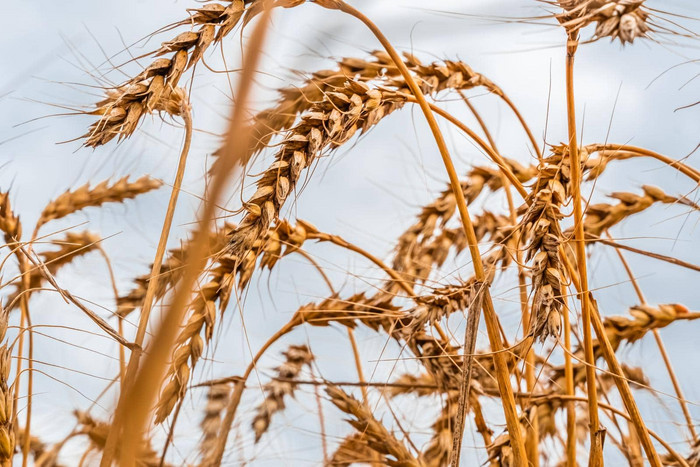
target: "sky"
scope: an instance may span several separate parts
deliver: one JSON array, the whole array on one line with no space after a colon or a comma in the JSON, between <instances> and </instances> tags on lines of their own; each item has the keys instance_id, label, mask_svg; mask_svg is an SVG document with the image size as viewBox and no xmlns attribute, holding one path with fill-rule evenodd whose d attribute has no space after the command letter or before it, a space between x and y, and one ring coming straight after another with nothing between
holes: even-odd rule
<instances>
[{"instance_id":1,"label":"sky","mask_svg":"<svg viewBox=\"0 0 700 467\"><path fill-rule=\"evenodd\" d=\"M0 83L0 190L11 192L13 207L30 227L48 201L70 187L111 178L148 174L171 183L183 135L181 121L150 116L130 139L94 150L81 147L80 139L93 119L75 112L88 109L102 96L102 88L138 73L149 59L132 59L156 48L173 32L150 36L155 30L180 19L198 2L165 0L108 2L68 1L60 2L17 2L1 5L5 36ZM513 21L547 14L544 4L529 0L447 1L433 3L407 0L352 3L374 20L398 49L412 52L424 61L460 59L499 84L519 107L539 140L555 145L566 138L563 31L550 21ZM351 145L320 161L309 184L283 212L286 217L305 219L324 231L338 234L385 259L390 258L394 240L412 221L418 210L445 187L446 178L427 126L417 110L405 107ZM697 42L666 36L625 46L603 40L580 47L576 60L577 115L583 144L607 141L646 147L698 167L699 106L680 109L698 100ZM48 441L56 440L73 429L72 409L89 407L116 372L116 347L82 314L47 291L32 298L34 324L75 328L46 328L36 342L38 372L33 423L37 434ZM334 57L365 57L380 45L356 20L311 4L275 12L257 83L254 105L260 109L274 101L276 88L301 83L305 73L332 66ZM194 379L239 374L262 343L288 320L298 306L328 295L323 282L301 257L290 256L271 273L258 273L244 297L243 313L232 305L220 321L215 341ZM154 254L169 193L167 187L133 201L75 215L41 231L47 235L66 227L100 232L116 273L118 290L127 292L134 277L145 273ZM286 412L274 420L269 435L254 446L248 425L261 391L249 390L242 405L242 423L231 436L227 466L248 459L252 465L315 465L321 454L313 389L303 387ZM229 75L202 68L182 79L191 89L195 135L170 245L178 245L193 225L204 184L203 179L233 103ZM699 263L697 215L677 206L658 206L613 229L613 234L633 246ZM680 411L654 341L649 337L617 353L631 364L642 365L659 394L638 393L641 406L653 429L684 446ZM311 343L317 356L316 371L330 381L352 378L353 363L342 328L300 329L272 349L261 363L257 381L264 383L287 344ZM641 184L661 185L668 194L696 197L693 184L653 160L614 163L597 183L591 199L597 203L616 190L640 193ZM650 304L680 302L693 310L699 310L698 274L629 254L628 259ZM604 315L623 314L637 299L613 251L597 246L592 250L590 279ZM687 357L697 350L695 322L669 326L661 332L695 418L700 417L700 361ZM105 318L115 306L104 260L95 253L76 261L57 276L62 286L92 302ZM364 261L325 245L310 245L309 251L343 292L370 290L382 277ZM490 126L502 153L525 164L534 159L512 115L492 96L473 91L474 102ZM414 368L383 335L363 330L357 332L363 361L377 382ZM192 462L203 391L194 389L176 434L172 463ZM460 173L488 159L454 129L442 125ZM220 48L211 48L204 60L213 69L235 68L240 61L241 35L237 29ZM437 401L402 401L397 411L423 428L416 440L426 442ZM496 304L505 327L515 333L519 316L517 299L508 283L494 284ZM649 6L682 15L698 15L692 0L648 1ZM350 427L324 402L329 440L341 439ZM470 263L461 255L443 270L446 280L469 277ZM465 439L465 458L485 461L477 436ZM113 406L112 393L99 399L94 414L105 419ZM458 103L447 97L442 104L471 124L475 123ZM84 446L75 441L64 448L67 464L78 458ZM492 196L473 208L505 209L504 201ZM497 407L487 408L495 426L502 422ZM456 336L464 322L459 316L449 326ZM260 169L272 159L272 150L260 157ZM227 208L236 209L241 203L235 195ZM2 279L13 277L10 265ZM673 18L688 27L693 21ZM249 190L253 176L243 182Z\"/></svg>"}]
</instances>

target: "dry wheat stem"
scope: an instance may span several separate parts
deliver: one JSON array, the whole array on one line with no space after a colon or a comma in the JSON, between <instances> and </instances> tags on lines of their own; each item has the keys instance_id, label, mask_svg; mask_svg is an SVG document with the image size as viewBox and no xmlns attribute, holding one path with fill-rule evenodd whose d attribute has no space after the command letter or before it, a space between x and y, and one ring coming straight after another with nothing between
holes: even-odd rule
<instances>
[{"instance_id":1,"label":"dry wheat stem","mask_svg":"<svg viewBox=\"0 0 700 467\"><path fill-rule=\"evenodd\" d=\"M578 32L567 32L566 67L566 91L568 134L568 149L570 161L574 210L574 222L576 245L576 255L581 287L580 293L585 359L587 364L586 369L587 393L588 399L590 442L589 467L603 467L603 452L604 431L600 430L598 415L598 405L591 331L590 318L591 310L589 302L586 257L584 238L581 192L581 174L576 125L574 89L574 59L578 44ZM649 456L653 452L653 445Z\"/></svg>"},{"instance_id":2,"label":"dry wheat stem","mask_svg":"<svg viewBox=\"0 0 700 467\"><path fill-rule=\"evenodd\" d=\"M139 368L139 363L142 351L141 347L145 337L149 321L151 308L158 288L160 270L169 237L175 210L185 171L187 158L189 153L192 134L192 127L191 110L186 99L183 99L181 113L185 126L185 135L183 147L179 158L177 170L165 216L147 288L142 307L134 343L138 346L130 355L123 381L117 406L118 409L123 403L122 398L129 392L129 386L135 378ZM119 411L117 409L112 425L118 427L121 423Z\"/></svg>"},{"instance_id":3,"label":"dry wheat stem","mask_svg":"<svg viewBox=\"0 0 700 467\"><path fill-rule=\"evenodd\" d=\"M614 380L627 411L643 444L649 435L644 422L642 418L622 369L615 355L614 350L606 334L605 329L598 312L597 307L593 306L591 314L593 328L601 345L601 350L605 360L609 367L612 374L616 376ZM581 293L581 287L577 273L562 248L560 256L564 264L569 272L569 276L576 290ZM650 453L655 454L655 451L651 445ZM591 304L595 304L591 296Z\"/></svg>"},{"instance_id":4,"label":"dry wheat stem","mask_svg":"<svg viewBox=\"0 0 700 467\"><path fill-rule=\"evenodd\" d=\"M587 397L574 396L559 394L547 394L543 395L523 394L518 393L517 397L531 397L533 403L545 402L549 399L554 399L566 401L588 402ZM656 439L682 466L691 467L681 455L668 443L660 436L651 430L648 430L649 435ZM632 423L634 423L631 416L623 411L604 403L599 402L598 405L605 410L608 410L619 416L623 417Z\"/></svg>"},{"instance_id":5,"label":"dry wheat stem","mask_svg":"<svg viewBox=\"0 0 700 467\"><path fill-rule=\"evenodd\" d=\"M700 183L700 171L683 163L682 161L676 160L647 149L633 146L620 144L606 143L608 144L594 144L585 146L592 152L600 152L602 156L607 156L612 158L619 157L623 157L627 154L653 158L662 162L679 171L693 180L697 183Z\"/></svg>"},{"instance_id":6,"label":"dry wheat stem","mask_svg":"<svg viewBox=\"0 0 700 467\"><path fill-rule=\"evenodd\" d=\"M571 316L566 297L565 299L563 316L564 328L565 388L566 395L572 396L575 394L574 379L574 372L571 354ZM566 411L567 439L566 443L567 463L567 467L576 467L576 438L575 434L576 428L576 417L575 406L573 402L566 403Z\"/></svg>"},{"instance_id":7,"label":"dry wheat stem","mask_svg":"<svg viewBox=\"0 0 700 467\"><path fill-rule=\"evenodd\" d=\"M602 238L598 238L594 236L590 236L587 240L587 242L597 242L623 250L629 251L637 254L646 256L676 265L685 268L696 271L700 271L700 266L683 261L676 258L651 252L615 242Z\"/></svg>"},{"instance_id":8,"label":"dry wheat stem","mask_svg":"<svg viewBox=\"0 0 700 467\"><path fill-rule=\"evenodd\" d=\"M28 301L28 295L22 294L20 300L20 304L23 315L26 315L26 323L29 334L28 339L28 360L27 371L28 375L27 382L27 399L25 425L24 429L26 436L22 448L22 466L26 467L28 464L31 436L31 419L33 404L33 375L34 339L32 327L32 323L29 312ZM17 249L16 251L20 272L22 276L21 282L22 286L22 290L29 290L30 284L29 267L26 259ZM18 372L21 366L18 362Z\"/></svg>"},{"instance_id":9,"label":"dry wheat stem","mask_svg":"<svg viewBox=\"0 0 700 467\"><path fill-rule=\"evenodd\" d=\"M417 100L428 122L441 154L457 201L465 232L469 241L469 247L477 280L484 283L485 277L476 238L467 207L455 170L446 145L434 116L422 92L411 76L405 65L396 52L391 44L377 27L362 13L339 0L326 0L320 5L333 9L338 9L355 17L364 23L373 33L391 56L410 88L414 96ZM525 460L524 446L520 431L517 427L517 414L510 384L506 362L500 353L496 353L494 358L507 424L511 433L515 461L521 465ZM500 337L497 333L497 321L488 286L484 292L484 300L486 320L490 342L494 352L500 352L502 348ZM453 447L453 464L458 466L459 456L459 447Z\"/></svg>"},{"instance_id":10,"label":"dry wheat stem","mask_svg":"<svg viewBox=\"0 0 700 467\"><path fill-rule=\"evenodd\" d=\"M222 166L212 178L206 204L200 216L199 225L192 244L192 261L186 265L180 287L175 290L174 296L161 324L153 337L151 351L146 357L132 387L128 392L123 405L118 406L116 411L124 416L122 439L127 448L123 450L120 457L123 466L132 466L135 458L133 446L142 435L147 416L150 412L159 384L163 377L168 354L173 345L177 330L189 300L191 288L202 269L209 236L209 226L215 210L215 204L226 186L228 177L233 170L238 153L224 154ZM232 131L230 136L246 144L250 134L244 123L245 108L252 85L252 76L256 69L269 16L269 10L265 8L255 28L245 55L246 60L240 80L236 103L231 121ZM115 455L116 444L122 427L113 424L101 463L102 467L110 467Z\"/></svg>"}]
</instances>

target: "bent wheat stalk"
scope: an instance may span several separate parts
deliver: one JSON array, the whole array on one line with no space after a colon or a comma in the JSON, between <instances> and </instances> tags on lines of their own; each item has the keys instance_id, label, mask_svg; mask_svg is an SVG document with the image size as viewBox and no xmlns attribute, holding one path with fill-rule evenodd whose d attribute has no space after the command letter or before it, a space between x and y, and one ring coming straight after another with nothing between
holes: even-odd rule
<instances>
[{"instance_id":1,"label":"bent wheat stalk","mask_svg":"<svg viewBox=\"0 0 700 467\"><path fill-rule=\"evenodd\" d=\"M327 8L337 9L357 18L369 28L391 56L418 102L430 127L446 168L455 197L465 233L467 235L469 248L477 281L484 283L484 307L488 334L494 354L494 359L499 387L514 452L514 460L518 466L526 462L525 450L516 409L505 357L501 354L502 344L497 330L498 324L485 276L475 233L460 184L445 142L431 109L421 91L391 44L373 22L360 12L341 0L324 0L318 3ZM460 445L455 445L452 454L452 465L459 465ZM465 349L465 359L471 359L474 349ZM467 370L471 367L471 362L464 366ZM479 309L471 311L478 313Z\"/></svg>"},{"instance_id":2,"label":"bent wheat stalk","mask_svg":"<svg viewBox=\"0 0 700 467\"><path fill-rule=\"evenodd\" d=\"M101 463L102 467L110 466L114 458L118 437L122 436L121 441L125 447L120 454L120 464L126 466L133 466L136 458L134 447L138 440L142 439L147 417L151 410L161 381L164 375L167 356L173 345L177 330L189 300L191 288L202 269L205 259L204 255L208 241L210 223L215 211L215 206L240 155L240 151L234 146L230 146L232 151L224 156L222 165L212 179L206 203L200 217L198 229L194 237L192 249L193 260L186 267L180 287L176 289L171 304L165 313L164 318L153 338L150 352L146 357L134 381L116 410L123 418L121 425L113 424ZM251 133L244 124L247 102L252 86L252 78L255 72L260 54L269 16L269 9L265 8L254 30L249 43L239 84L236 103L231 121L230 140L240 142L242 147L246 147ZM220 458L214 461L220 464Z\"/></svg>"}]
</instances>

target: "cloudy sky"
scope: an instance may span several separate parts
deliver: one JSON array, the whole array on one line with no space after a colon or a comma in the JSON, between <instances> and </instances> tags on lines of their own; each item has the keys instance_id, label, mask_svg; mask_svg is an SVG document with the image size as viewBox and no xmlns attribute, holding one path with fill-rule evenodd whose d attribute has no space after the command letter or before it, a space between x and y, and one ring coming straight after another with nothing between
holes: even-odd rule
<instances>
[{"instance_id":1,"label":"cloudy sky","mask_svg":"<svg viewBox=\"0 0 700 467\"><path fill-rule=\"evenodd\" d=\"M46 202L69 187L113 177L149 174L169 182L173 177L182 138L181 124L166 117L150 116L131 139L96 150L81 148L80 138L92 119L72 113L89 108L101 95L101 87L121 82L149 62L137 58L171 37L172 32L149 37L155 30L183 18L196 1L166 0L103 2L68 0L61 2L17 1L1 5L5 34L0 81L0 189L9 191L25 225L32 226ZM528 0L430 1L352 2L378 23L397 48L414 53L423 60L461 59L500 85L517 104L540 141L555 144L566 138L563 78L564 34L552 21L514 21L547 14L543 4ZM310 221L324 231L336 233L383 258L389 258L394 240L412 221L414 215L444 187L446 178L437 152L419 112L406 107L354 144L321 161L307 187L284 214ZM628 47L602 40L582 47L577 55L576 92L582 143L610 141L645 147L698 166L699 107L679 109L698 100L697 42L659 35L656 41L640 41ZM73 429L72 409L88 407L116 372L115 347L107 340L87 333L99 331L76 310L46 292L33 297L34 324L72 326L75 330L50 328L37 342L36 433L54 441ZM272 101L275 89L302 82L301 73L332 66L332 59L347 56L364 57L379 44L356 20L308 3L295 9L275 11L254 102L259 109ZM200 379L239 373L252 354L302 304L328 295L323 283L302 258L289 257L275 272L258 275L246 295L242 316L231 306L218 329L216 352L200 367ZM71 217L44 232L72 227L99 232L113 261L120 290L128 291L132 277L145 273L154 253L168 196L167 188L140 199ZM267 438L253 446L247 424L261 392L250 390L229 455L230 466L246 458L258 465L314 465L321 458L313 389L303 388L287 414L276 419ZM233 100L227 75L199 68L191 84L196 133L171 243L177 246L195 217L204 175ZM614 234L634 246L700 263L697 215L676 206L659 206L616 228ZM659 394L639 396L651 426L684 449L680 412L655 344L650 337L619 353L627 362L643 366ZM660 185L668 194L696 196L691 183L652 160L614 163L595 186L594 201L614 191L639 191L642 184ZM650 303L678 302L700 310L697 273L627 255ZM318 356L318 371L329 380L352 378L353 366L342 329L299 330L272 351L260 368L274 368L285 343L310 343ZM612 250L594 248L590 276L604 315L621 314L637 300ZM699 361L689 356L697 349L695 323L665 328L662 333L694 416L700 418ZM60 273L60 284L91 301L106 316L115 308L106 268L99 255L88 255ZM382 276L360 259L319 244L309 249L338 287L347 292L369 290ZM511 114L492 96L474 93L474 101L492 130L502 153L525 164L534 160ZM363 362L376 371L376 382L413 367L404 361L394 368L400 349L383 350L387 337L359 331ZM194 391L176 435L180 449L171 451L174 464L193 460L190 450L196 443L199 406L204 394ZM454 129L443 126L460 172L487 158ZM241 35L235 32L221 48L210 50L205 60L213 69L235 68L239 62ZM508 330L516 332L519 311L509 284L494 284L499 313ZM682 15L698 15L693 0L649 1L648 5ZM443 271L448 280L469 276L470 264L461 256ZM413 416L427 436L436 405L423 403ZM340 438L349 430L327 405L328 435ZM484 462L478 436L467 437L464 451ZM109 395L100 399L94 415L105 418L113 403ZM68 463L83 449L76 442L65 449ZM443 105L471 122L458 102ZM488 209L505 208L502 199L490 198ZM458 335L462 321L456 320L452 330ZM690 28L697 23L671 18ZM493 408L494 426L502 422Z\"/></svg>"}]
</instances>

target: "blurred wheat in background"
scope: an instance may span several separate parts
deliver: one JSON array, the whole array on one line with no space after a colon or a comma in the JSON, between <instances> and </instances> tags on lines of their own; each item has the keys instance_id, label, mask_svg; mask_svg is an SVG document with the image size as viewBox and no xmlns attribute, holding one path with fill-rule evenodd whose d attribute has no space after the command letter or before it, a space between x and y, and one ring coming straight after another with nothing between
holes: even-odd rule
<instances>
[{"instance_id":1,"label":"blurred wheat in background","mask_svg":"<svg viewBox=\"0 0 700 467\"><path fill-rule=\"evenodd\" d=\"M465 2L345 2L341 0L222 0L201 2L128 2L118 5L5 5L6 17L36 18L38 37L26 35L27 23L9 25L10 48L0 94L5 111L0 129L0 227L4 242L0 279L0 461L4 466L113 465L544 466L661 465L700 466L698 366L695 320L700 318L697 139L697 9L692 1L582 0Z\"/></svg>"}]
</instances>

